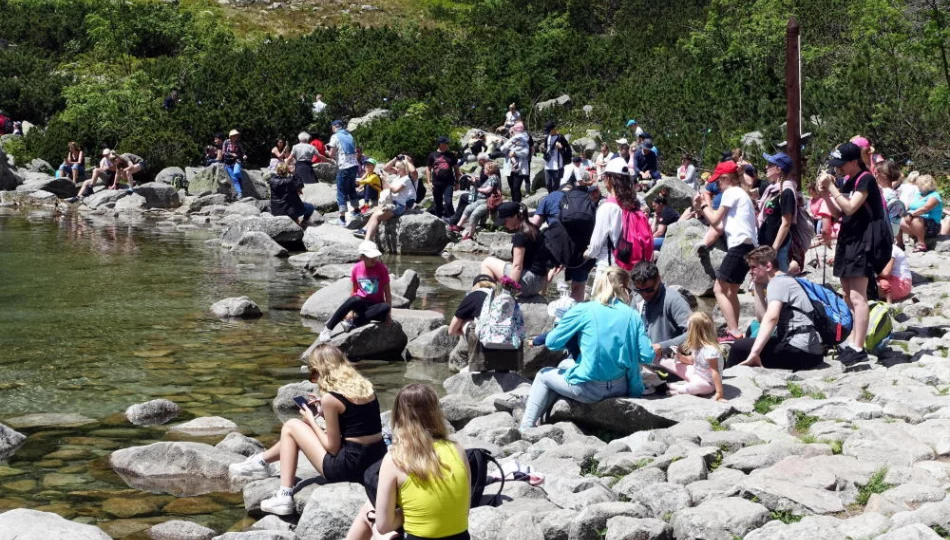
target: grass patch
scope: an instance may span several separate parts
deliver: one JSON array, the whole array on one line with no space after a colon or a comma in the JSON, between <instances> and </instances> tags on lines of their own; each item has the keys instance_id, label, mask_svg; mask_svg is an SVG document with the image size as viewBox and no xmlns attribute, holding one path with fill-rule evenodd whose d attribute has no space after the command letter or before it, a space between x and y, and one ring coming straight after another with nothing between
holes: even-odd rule
<instances>
[{"instance_id":1,"label":"grass patch","mask_svg":"<svg viewBox=\"0 0 950 540\"><path fill-rule=\"evenodd\" d=\"M818 417L808 415L800 411L795 411L795 429L797 433L806 435L812 425L820 420Z\"/></svg>"},{"instance_id":2,"label":"grass patch","mask_svg":"<svg viewBox=\"0 0 950 540\"><path fill-rule=\"evenodd\" d=\"M716 453L708 468L709 472L712 472L716 470L721 466L724 456L724 449L720 446L720 452Z\"/></svg>"},{"instance_id":3,"label":"grass patch","mask_svg":"<svg viewBox=\"0 0 950 540\"><path fill-rule=\"evenodd\" d=\"M866 388L861 390L862 391L858 398L858 401L865 402L869 402L875 397L873 393L869 392Z\"/></svg>"},{"instance_id":4,"label":"grass patch","mask_svg":"<svg viewBox=\"0 0 950 540\"><path fill-rule=\"evenodd\" d=\"M720 421L712 417L708 417L706 420L708 421L711 427L712 431L726 431L729 429L722 425Z\"/></svg>"},{"instance_id":5,"label":"grass patch","mask_svg":"<svg viewBox=\"0 0 950 540\"><path fill-rule=\"evenodd\" d=\"M790 393L793 398L797 398L804 397L805 393L801 386L795 383L790 382L786 384Z\"/></svg>"},{"instance_id":6,"label":"grass patch","mask_svg":"<svg viewBox=\"0 0 950 540\"><path fill-rule=\"evenodd\" d=\"M816 443L818 442L817 438L813 435L809 434L807 434L800 437L800 441L805 444L811 444Z\"/></svg>"},{"instance_id":7,"label":"grass patch","mask_svg":"<svg viewBox=\"0 0 950 540\"><path fill-rule=\"evenodd\" d=\"M950 394L950 386L939 389L938 390L938 395L943 396Z\"/></svg>"},{"instance_id":8,"label":"grass patch","mask_svg":"<svg viewBox=\"0 0 950 540\"><path fill-rule=\"evenodd\" d=\"M642 458L635 463L635 470L638 470L646 467L652 463L654 459L650 458Z\"/></svg>"},{"instance_id":9,"label":"grass patch","mask_svg":"<svg viewBox=\"0 0 950 540\"><path fill-rule=\"evenodd\" d=\"M808 394L806 394L814 399L819 400L821 400L828 398L827 397L823 392L819 391L815 391Z\"/></svg>"},{"instance_id":10,"label":"grass patch","mask_svg":"<svg viewBox=\"0 0 950 540\"><path fill-rule=\"evenodd\" d=\"M829 441L824 441L831 449L833 455L837 455L841 454L842 450L842 442L839 440L831 440Z\"/></svg>"},{"instance_id":11,"label":"grass patch","mask_svg":"<svg viewBox=\"0 0 950 540\"><path fill-rule=\"evenodd\" d=\"M801 521L802 517L791 513L790 511L784 510L772 510L770 514L771 519L780 521L787 524L795 523Z\"/></svg>"},{"instance_id":12,"label":"grass patch","mask_svg":"<svg viewBox=\"0 0 950 540\"><path fill-rule=\"evenodd\" d=\"M583 476L597 476L597 470L599 465L599 461L593 457L588 457L584 462L581 467L580 474Z\"/></svg>"},{"instance_id":13,"label":"grass patch","mask_svg":"<svg viewBox=\"0 0 950 540\"><path fill-rule=\"evenodd\" d=\"M767 414L784 401L785 399L777 396L767 395L759 398L754 405L754 410L761 414Z\"/></svg>"},{"instance_id":14,"label":"grass patch","mask_svg":"<svg viewBox=\"0 0 950 540\"><path fill-rule=\"evenodd\" d=\"M866 505L869 499L872 494L880 494L894 486L884 482L888 469L884 467L875 472L871 477L866 485L862 486L859 491L856 501L862 507Z\"/></svg>"},{"instance_id":15,"label":"grass patch","mask_svg":"<svg viewBox=\"0 0 950 540\"><path fill-rule=\"evenodd\" d=\"M934 532L940 536L945 539L950 539L950 533L945 529L939 525L931 525L930 527Z\"/></svg>"}]
</instances>

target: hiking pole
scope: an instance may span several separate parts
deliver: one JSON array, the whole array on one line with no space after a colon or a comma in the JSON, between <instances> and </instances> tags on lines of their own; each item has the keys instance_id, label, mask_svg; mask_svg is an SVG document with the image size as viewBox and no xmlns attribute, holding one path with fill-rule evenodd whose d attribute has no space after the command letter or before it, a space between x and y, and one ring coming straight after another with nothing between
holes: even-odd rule
<instances>
[{"instance_id":1,"label":"hiking pole","mask_svg":"<svg viewBox=\"0 0 950 540\"><path fill-rule=\"evenodd\" d=\"M823 286L827 285L826 279L827 263L827 243L823 242L824 246L823 262L822 266L823 268Z\"/></svg>"}]
</instances>

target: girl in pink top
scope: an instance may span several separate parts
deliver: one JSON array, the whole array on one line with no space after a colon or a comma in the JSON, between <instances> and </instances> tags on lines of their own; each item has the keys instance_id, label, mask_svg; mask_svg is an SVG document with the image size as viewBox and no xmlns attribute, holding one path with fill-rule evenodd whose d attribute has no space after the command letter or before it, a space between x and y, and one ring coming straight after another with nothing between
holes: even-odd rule
<instances>
[{"instance_id":1,"label":"girl in pink top","mask_svg":"<svg viewBox=\"0 0 950 540\"><path fill-rule=\"evenodd\" d=\"M374 242L364 240L359 247L360 260L351 271L352 296L343 303L330 318L319 336L319 341L323 342L331 340L333 330L351 311L355 315L345 323L345 331L364 325L371 321L389 321L392 299L388 268L380 261L381 253Z\"/></svg>"}]
</instances>

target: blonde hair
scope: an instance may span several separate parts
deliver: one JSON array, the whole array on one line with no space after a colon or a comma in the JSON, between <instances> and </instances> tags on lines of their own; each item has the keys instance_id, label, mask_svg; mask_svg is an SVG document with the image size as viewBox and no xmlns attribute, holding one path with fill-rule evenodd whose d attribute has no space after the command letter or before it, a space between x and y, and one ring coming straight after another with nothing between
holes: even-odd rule
<instances>
[{"instance_id":1,"label":"blonde hair","mask_svg":"<svg viewBox=\"0 0 950 540\"><path fill-rule=\"evenodd\" d=\"M341 394L348 399L358 401L366 400L372 397L374 392L373 385L355 370L340 349L328 343L323 343L316 346L307 358L307 363L311 370L312 380L318 385L322 392L335 392Z\"/></svg>"},{"instance_id":2,"label":"blonde hair","mask_svg":"<svg viewBox=\"0 0 950 540\"><path fill-rule=\"evenodd\" d=\"M613 266L608 268L602 273L597 276L594 282L592 291L591 298L605 305L610 304L615 298L624 303L630 303L630 274L625 270L619 267Z\"/></svg>"},{"instance_id":3,"label":"blonde hair","mask_svg":"<svg viewBox=\"0 0 950 540\"><path fill-rule=\"evenodd\" d=\"M408 170L407 164L403 161L397 161L393 164L393 168L398 172L402 172L400 173L406 174Z\"/></svg>"},{"instance_id":4,"label":"blonde hair","mask_svg":"<svg viewBox=\"0 0 950 540\"><path fill-rule=\"evenodd\" d=\"M915 182L914 182L919 189L922 195L928 194L936 190L936 185L934 179L932 175L926 174L922 174L917 177Z\"/></svg>"},{"instance_id":5,"label":"blonde hair","mask_svg":"<svg viewBox=\"0 0 950 540\"><path fill-rule=\"evenodd\" d=\"M686 350L681 352L685 354L694 354L704 347L710 346L720 350L714 322L710 315L704 312L696 312L689 317L687 325L687 335L684 344Z\"/></svg>"},{"instance_id":6,"label":"blonde hair","mask_svg":"<svg viewBox=\"0 0 950 540\"><path fill-rule=\"evenodd\" d=\"M74 141L72 141L68 143L68 149L71 151L79 152L80 150L79 144Z\"/></svg>"},{"instance_id":7,"label":"blonde hair","mask_svg":"<svg viewBox=\"0 0 950 540\"><path fill-rule=\"evenodd\" d=\"M282 177L288 176L290 174L289 167L286 163L279 163L276 168L276 172L277 176Z\"/></svg>"},{"instance_id":8,"label":"blonde hair","mask_svg":"<svg viewBox=\"0 0 950 540\"><path fill-rule=\"evenodd\" d=\"M484 166L485 172L490 175L498 173L498 164L493 161L488 161Z\"/></svg>"},{"instance_id":9,"label":"blonde hair","mask_svg":"<svg viewBox=\"0 0 950 540\"><path fill-rule=\"evenodd\" d=\"M393 443L390 450L394 464L409 475L413 475L422 482L440 478L443 473L443 466L435 448L435 442L448 439L448 432L438 398L434 391L426 385L417 383L404 386L396 396L391 415L393 434Z\"/></svg>"}]
</instances>

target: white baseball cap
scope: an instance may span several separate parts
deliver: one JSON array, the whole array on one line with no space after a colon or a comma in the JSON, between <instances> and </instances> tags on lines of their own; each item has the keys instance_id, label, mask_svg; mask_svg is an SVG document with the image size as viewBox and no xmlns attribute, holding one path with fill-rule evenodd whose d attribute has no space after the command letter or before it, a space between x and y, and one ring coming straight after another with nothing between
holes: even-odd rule
<instances>
[{"instance_id":1,"label":"white baseball cap","mask_svg":"<svg viewBox=\"0 0 950 540\"><path fill-rule=\"evenodd\" d=\"M359 254L368 258L375 259L381 257L382 254L375 243L367 240L360 243L358 250Z\"/></svg>"},{"instance_id":2,"label":"white baseball cap","mask_svg":"<svg viewBox=\"0 0 950 540\"><path fill-rule=\"evenodd\" d=\"M605 174L615 174L625 176L629 176L630 174L627 162L621 157L615 157L608 162L604 171Z\"/></svg>"}]
</instances>

